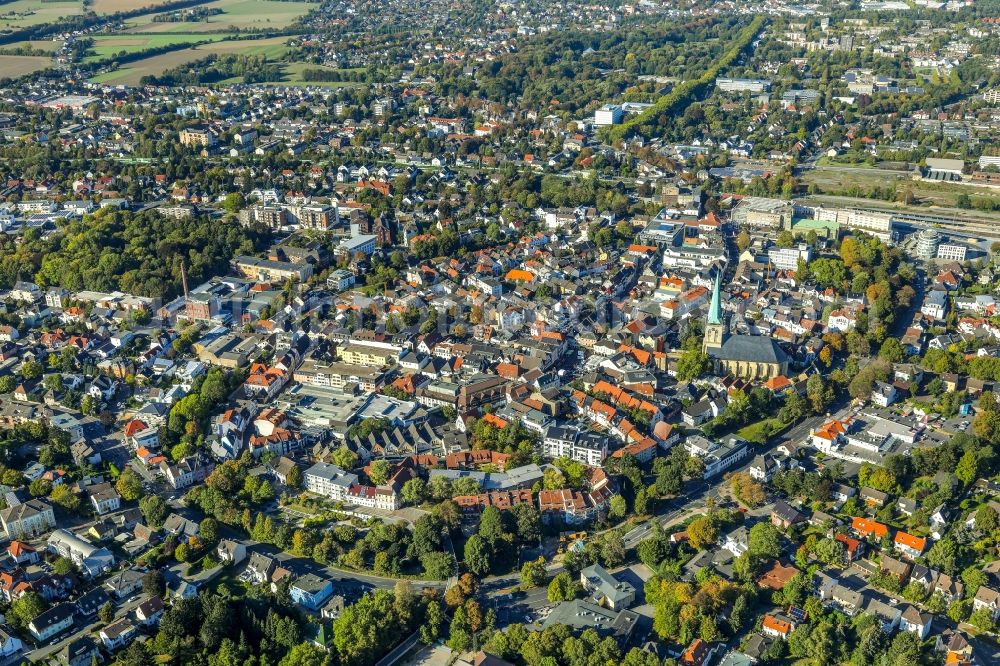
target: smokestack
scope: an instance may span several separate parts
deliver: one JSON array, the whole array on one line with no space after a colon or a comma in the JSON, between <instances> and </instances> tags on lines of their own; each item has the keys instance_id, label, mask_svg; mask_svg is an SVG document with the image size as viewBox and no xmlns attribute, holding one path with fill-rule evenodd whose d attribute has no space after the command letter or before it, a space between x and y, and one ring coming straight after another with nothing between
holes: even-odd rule
<instances>
[{"instance_id":1,"label":"smokestack","mask_svg":"<svg viewBox=\"0 0 1000 666\"><path fill-rule=\"evenodd\" d=\"M185 262L182 258L181 273L183 293L186 302L189 294L186 276Z\"/></svg>"}]
</instances>

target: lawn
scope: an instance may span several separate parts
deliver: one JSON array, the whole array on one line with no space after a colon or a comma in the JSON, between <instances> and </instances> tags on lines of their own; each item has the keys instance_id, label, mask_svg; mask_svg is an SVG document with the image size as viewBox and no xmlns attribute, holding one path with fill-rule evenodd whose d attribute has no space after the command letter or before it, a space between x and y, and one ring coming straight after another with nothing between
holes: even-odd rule
<instances>
[{"instance_id":1,"label":"lawn","mask_svg":"<svg viewBox=\"0 0 1000 666\"><path fill-rule=\"evenodd\" d=\"M146 34L153 33L193 32L206 33L225 31L236 29L280 29L287 28L312 9L317 8L319 3L270 0L218 0L199 6L208 9L220 9L223 13L210 16L204 20L188 22L153 22L147 17L137 18L129 22L129 32Z\"/></svg>"},{"instance_id":2,"label":"lawn","mask_svg":"<svg viewBox=\"0 0 1000 666\"><path fill-rule=\"evenodd\" d=\"M770 439L781 433L792 425L791 423L786 423L775 417L771 417L748 425L738 430L736 434L741 438L752 443L764 444Z\"/></svg>"},{"instance_id":3,"label":"lawn","mask_svg":"<svg viewBox=\"0 0 1000 666\"><path fill-rule=\"evenodd\" d=\"M352 82L316 81L307 81L302 78L302 72L306 69L321 69L331 71L338 71L334 69L310 63L296 62L282 65L283 76L279 79L266 81L265 84L306 87L311 86L333 88L350 87L364 85L360 83ZM241 82L242 78L232 78L220 82L221 86ZM353 70L347 69L338 70L345 73Z\"/></svg>"},{"instance_id":4,"label":"lawn","mask_svg":"<svg viewBox=\"0 0 1000 666\"><path fill-rule=\"evenodd\" d=\"M94 45L83 62L91 62L111 57L123 52L130 53L176 44L194 43L204 41L217 41L227 38L230 34L194 34L190 33L178 34L169 34L127 35L100 35L94 37Z\"/></svg>"},{"instance_id":5,"label":"lawn","mask_svg":"<svg viewBox=\"0 0 1000 666\"><path fill-rule=\"evenodd\" d=\"M52 59L44 56L22 56L0 55L0 78L10 77L13 78L21 76L44 69L52 64Z\"/></svg>"},{"instance_id":6,"label":"lawn","mask_svg":"<svg viewBox=\"0 0 1000 666\"><path fill-rule=\"evenodd\" d=\"M39 0L16 0L0 5L0 30L7 29L18 29L57 21L68 16L79 15L83 13L82 1L78 0L73 0L46 2Z\"/></svg>"}]
</instances>

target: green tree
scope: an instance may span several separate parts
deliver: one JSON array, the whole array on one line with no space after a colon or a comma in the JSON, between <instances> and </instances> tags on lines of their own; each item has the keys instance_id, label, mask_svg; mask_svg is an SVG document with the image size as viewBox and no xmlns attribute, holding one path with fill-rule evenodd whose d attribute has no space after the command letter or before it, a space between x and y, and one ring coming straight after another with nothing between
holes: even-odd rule
<instances>
[{"instance_id":1,"label":"green tree","mask_svg":"<svg viewBox=\"0 0 1000 666\"><path fill-rule=\"evenodd\" d=\"M333 464L345 470L349 470L353 469L357 466L358 458L357 454L345 447L341 447L331 455L331 460Z\"/></svg>"},{"instance_id":2,"label":"green tree","mask_svg":"<svg viewBox=\"0 0 1000 666\"><path fill-rule=\"evenodd\" d=\"M142 497L143 493L142 481L138 474L130 467L126 467L119 477L115 487L117 491L125 501L135 501Z\"/></svg>"},{"instance_id":3,"label":"green tree","mask_svg":"<svg viewBox=\"0 0 1000 666\"><path fill-rule=\"evenodd\" d=\"M101 622L108 624L114 621L115 617L115 608L114 604L108 601L99 609L98 616Z\"/></svg>"},{"instance_id":4,"label":"green tree","mask_svg":"<svg viewBox=\"0 0 1000 666\"><path fill-rule=\"evenodd\" d=\"M217 542L219 538L219 523L215 518L207 517L200 522L199 527L198 536L207 546L214 546Z\"/></svg>"},{"instance_id":5,"label":"green tree","mask_svg":"<svg viewBox=\"0 0 1000 666\"><path fill-rule=\"evenodd\" d=\"M380 459L371 463L369 470L369 477L374 485L382 485L386 483L392 470L391 464L386 459Z\"/></svg>"},{"instance_id":6,"label":"green tree","mask_svg":"<svg viewBox=\"0 0 1000 666\"><path fill-rule=\"evenodd\" d=\"M62 484L53 488L50 497L53 503L68 511L75 513L79 512L81 507L81 501L78 496L74 493L68 484Z\"/></svg>"},{"instance_id":7,"label":"green tree","mask_svg":"<svg viewBox=\"0 0 1000 666\"><path fill-rule=\"evenodd\" d=\"M696 519L689 524L687 531L689 544L696 550L701 550L715 544L719 537L719 531L718 527L712 519L704 517Z\"/></svg>"},{"instance_id":8,"label":"green tree","mask_svg":"<svg viewBox=\"0 0 1000 666\"><path fill-rule=\"evenodd\" d=\"M135 640L119 654L115 664L118 666L155 666L156 663L150 654L145 641Z\"/></svg>"},{"instance_id":9,"label":"green tree","mask_svg":"<svg viewBox=\"0 0 1000 666\"><path fill-rule=\"evenodd\" d=\"M996 510L989 504L983 504L977 511L975 515L975 524L977 529L986 534L991 534L997 531L1000 526L1000 516Z\"/></svg>"},{"instance_id":10,"label":"green tree","mask_svg":"<svg viewBox=\"0 0 1000 666\"><path fill-rule=\"evenodd\" d=\"M159 529L163 524L169 514L169 507L163 499L157 495L149 495L142 498L139 502L139 507L148 525L155 529Z\"/></svg>"},{"instance_id":11,"label":"green tree","mask_svg":"<svg viewBox=\"0 0 1000 666\"><path fill-rule=\"evenodd\" d=\"M29 484L29 493L34 497L44 497L50 494L53 489L52 482L43 478L37 478Z\"/></svg>"},{"instance_id":12,"label":"green tree","mask_svg":"<svg viewBox=\"0 0 1000 666\"><path fill-rule=\"evenodd\" d=\"M489 573L491 566L491 562L492 552L489 544L480 534L474 534L466 542L464 549L464 561L468 569L478 576L484 576Z\"/></svg>"},{"instance_id":13,"label":"green tree","mask_svg":"<svg viewBox=\"0 0 1000 666\"><path fill-rule=\"evenodd\" d=\"M537 587L543 584L546 578L546 569L544 560L540 559L527 562L522 566L520 573L522 587L527 588Z\"/></svg>"},{"instance_id":14,"label":"green tree","mask_svg":"<svg viewBox=\"0 0 1000 666\"><path fill-rule=\"evenodd\" d=\"M72 561L68 558L60 556L53 562L53 569L57 574L65 575L76 572L76 568Z\"/></svg>"},{"instance_id":15,"label":"green tree","mask_svg":"<svg viewBox=\"0 0 1000 666\"><path fill-rule=\"evenodd\" d=\"M768 558L777 558L781 551L780 540L780 533L776 527L770 522L758 522L752 526L749 532L749 552L754 556Z\"/></svg>"},{"instance_id":16,"label":"green tree","mask_svg":"<svg viewBox=\"0 0 1000 666\"><path fill-rule=\"evenodd\" d=\"M689 381L694 379L709 371L712 367L712 362L709 356L698 349L684 351L677 363L677 379L680 381Z\"/></svg>"},{"instance_id":17,"label":"green tree","mask_svg":"<svg viewBox=\"0 0 1000 666\"><path fill-rule=\"evenodd\" d=\"M28 592L17 599L12 603L8 615L8 619L14 627L21 629L26 628L28 624L46 610L48 609L48 605L40 595L34 592Z\"/></svg>"},{"instance_id":18,"label":"green tree","mask_svg":"<svg viewBox=\"0 0 1000 666\"><path fill-rule=\"evenodd\" d=\"M293 647L279 662L279 666L325 666L327 663L327 654L324 650L310 642L303 642Z\"/></svg>"},{"instance_id":19,"label":"green tree","mask_svg":"<svg viewBox=\"0 0 1000 666\"><path fill-rule=\"evenodd\" d=\"M35 380L40 378L44 371L44 366L38 362L29 360L21 364L20 373L23 378L27 380Z\"/></svg>"},{"instance_id":20,"label":"green tree","mask_svg":"<svg viewBox=\"0 0 1000 666\"><path fill-rule=\"evenodd\" d=\"M166 589L166 581L161 571L154 569L143 575L142 582L143 593L148 596L164 596Z\"/></svg>"},{"instance_id":21,"label":"green tree","mask_svg":"<svg viewBox=\"0 0 1000 666\"><path fill-rule=\"evenodd\" d=\"M445 580L454 574L454 560L450 554L442 552L429 552L420 556L420 560L426 575L432 579L441 580Z\"/></svg>"},{"instance_id":22,"label":"green tree","mask_svg":"<svg viewBox=\"0 0 1000 666\"><path fill-rule=\"evenodd\" d=\"M411 505L419 505L424 501L427 491L427 484L423 479L417 478L413 478L406 481L403 485L401 491L401 495L404 502Z\"/></svg>"},{"instance_id":23,"label":"green tree","mask_svg":"<svg viewBox=\"0 0 1000 666\"><path fill-rule=\"evenodd\" d=\"M296 489L301 489L303 481L302 472L297 464L292 466L286 478L286 484L289 488Z\"/></svg>"},{"instance_id":24,"label":"green tree","mask_svg":"<svg viewBox=\"0 0 1000 666\"><path fill-rule=\"evenodd\" d=\"M547 592L547 598L549 602L568 601L573 599L582 592L582 588L575 578L568 572L559 572L552 580L549 584Z\"/></svg>"},{"instance_id":25,"label":"green tree","mask_svg":"<svg viewBox=\"0 0 1000 666\"><path fill-rule=\"evenodd\" d=\"M429 600L425 610L425 618L419 629L419 634L421 642L428 645L440 638L442 630L446 617L441 605L437 600Z\"/></svg>"},{"instance_id":26,"label":"green tree","mask_svg":"<svg viewBox=\"0 0 1000 666\"><path fill-rule=\"evenodd\" d=\"M627 506L624 498L619 495L614 495L609 502L609 506L608 517L612 520L617 521L622 519L626 516Z\"/></svg>"}]
</instances>

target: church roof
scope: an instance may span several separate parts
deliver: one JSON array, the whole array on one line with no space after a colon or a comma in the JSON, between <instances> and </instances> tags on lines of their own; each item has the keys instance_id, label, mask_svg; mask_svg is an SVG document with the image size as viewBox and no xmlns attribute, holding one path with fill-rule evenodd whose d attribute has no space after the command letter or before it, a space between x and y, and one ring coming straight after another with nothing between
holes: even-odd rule
<instances>
[{"instance_id":1,"label":"church roof","mask_svg":"<svg viewBox=\"0 0 1000 666\"><path fill-rule=\"evenodd\" d=\"M726 339L721 348L708 350L709 354L721 360L781 364L788 361L789 357L772 338L763 336L741 335L733 335Z\"/></svg>"}]
</instances>

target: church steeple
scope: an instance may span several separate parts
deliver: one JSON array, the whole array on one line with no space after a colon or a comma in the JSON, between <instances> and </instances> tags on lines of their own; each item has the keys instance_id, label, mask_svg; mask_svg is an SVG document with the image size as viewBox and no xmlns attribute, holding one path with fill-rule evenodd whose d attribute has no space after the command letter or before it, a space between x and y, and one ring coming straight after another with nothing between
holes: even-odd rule
<instances>
[{"instance_id":1,"label":"church steeple","mask_svg":"<svg viewBox=\"0 0 1000 666\"><path fill-rule=\"evenodd\" d=\"M706 322L703 341L703 352L708 353L714 349L722 349L726 332L721 303L721 270L716 275Z\"/></svg>"},{"instance_id":2,"label":"church steeple","mask_svg":"<svg viewBox=\"0 0 1000 666\"><path fill-rule=\"evenodd\" d=\"M711 301L708 313L707 324L712 325L722 325L723 319L721 305L721 271L716 273L715 281L714 281Z\"/></svg>"}]
</instances>

